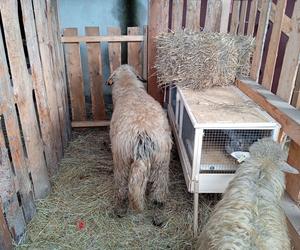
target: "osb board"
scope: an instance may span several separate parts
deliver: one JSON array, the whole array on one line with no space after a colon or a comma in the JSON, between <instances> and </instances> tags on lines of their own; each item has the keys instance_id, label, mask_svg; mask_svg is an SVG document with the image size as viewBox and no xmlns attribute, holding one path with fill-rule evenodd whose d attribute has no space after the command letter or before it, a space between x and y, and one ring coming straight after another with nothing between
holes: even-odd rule
<instances>
[{"instance_id":1,"label":"osb board","mask_svg":"<svg viewBox=\"0 0 300 250\"><path fill-rule=\"evenodd\" d=\"M227 87L217 87L209 89L203 91L197 91L189 89L180 89L183 96L190 110L199 124L214 123L265 123L270 121L264 116L258 105L246 97L237 87L233 86L229 86Z\"/></svg>"}]
</instances>

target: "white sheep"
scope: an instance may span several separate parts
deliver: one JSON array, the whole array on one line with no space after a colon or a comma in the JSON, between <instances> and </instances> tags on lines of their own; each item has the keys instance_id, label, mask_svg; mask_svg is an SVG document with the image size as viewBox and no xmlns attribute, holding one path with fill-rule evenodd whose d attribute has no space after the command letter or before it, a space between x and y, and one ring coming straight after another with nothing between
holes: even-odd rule
<instances>
[{"instance_id":1,"label":"white sheep","mask_svg":"<svg viewBox=\"0 0 300 250\"><path fill-rule=\"evenodd\" d=\"M285 179L283 171L288 172L297 173L297 171L291 167L285 162L286 156L281 149L280 145L276 143L269 138L264 138L253 144L250 148L250 158L245 161L237 170L235 176L229 184L223 196L223 198L216 206L208 222L204 227L197 241L197 249L225 249L231 250L238 249L268 249L273 250L291 249L287 228L285 215L280 205L281 198L285 189Z\"/></svg>"},{"instance_id":2,"label":"white sheep","mask_svg":"<svg viewBox=\"0 0 300 250\"><path fill-rule=\"evenodd\" d=\"M162 205L165 201L168 192L170 152L172 144L171 137L171 132L166 115L159 103L152 98L146 91L143 83L133 69L133 68L127 65L123 65L116 69L108 80L108 84L112 84L112 93L114 109L111 121L110 130L110 135L114 166L114 177L116 188L117 212L121 216L127 209L127 202L129 199L129 207L133 210L138 211L142 211L144 207L145 191L148 183L151 183L150 196L154 204Z\"/></svg>"}]
</instances>

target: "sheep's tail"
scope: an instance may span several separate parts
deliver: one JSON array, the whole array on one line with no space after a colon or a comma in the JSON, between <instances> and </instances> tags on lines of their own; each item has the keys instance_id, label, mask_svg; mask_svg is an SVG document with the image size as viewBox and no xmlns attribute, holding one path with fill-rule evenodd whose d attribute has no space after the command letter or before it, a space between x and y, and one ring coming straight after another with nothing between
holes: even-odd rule
<instances>
[{"instance_id":1,"label":"sheep's tail","mask_svg":"<svg viewBox=\"0 0 300 250\"><path fill-rule=\"evenodd\" d=\"M142 160L136 160L131 164L131 168L128 187L129 195L129 205L132 210L140 212L143 211L144 207L145 193L148 181L149 163Z\"/></svg>"},{"instance_id":2,"label":"sheep's tail","mask_svg":"<svg viewBox=\"0 0 300 250\"><path fill-rule=\"evenodd\" d=\"M129 202L130 208L136 211L142 211L144 208L145 193L150 172L150 160L155 148L154 144L150 137L145 133L138 135L136 139L133 151L134 153L133 158L134 156L133 162L131 165L129 180L128 188L129 194Z\"/></svg>"}]
</instances>

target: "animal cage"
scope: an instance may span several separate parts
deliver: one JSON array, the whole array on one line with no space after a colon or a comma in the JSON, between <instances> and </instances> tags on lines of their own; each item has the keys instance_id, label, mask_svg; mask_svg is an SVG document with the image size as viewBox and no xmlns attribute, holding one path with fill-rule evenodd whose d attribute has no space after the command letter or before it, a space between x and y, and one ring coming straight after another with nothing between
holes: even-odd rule
<instances>
[{"instance_id":1,"label":"animal cage","mask_svg":"<svg viewBox=\"0 0 300 250\"><path fill-rule=\"evenodd\" d=\"M172 86L167 89L167 103L170 122L178 149L181 162L187 187L190 192L194 193L194 233L197 233L198 221L198 203L199 193L223 193L229 182L233 177L235 172L239 166L239 162L243 161L247 157L249 146L256 141L264 137L271 137L277 141L280 125L271 117L234 86L218 88L214 88L199 92L189 89L182 89L178 87Z\"/></svg>"}]
</instances>

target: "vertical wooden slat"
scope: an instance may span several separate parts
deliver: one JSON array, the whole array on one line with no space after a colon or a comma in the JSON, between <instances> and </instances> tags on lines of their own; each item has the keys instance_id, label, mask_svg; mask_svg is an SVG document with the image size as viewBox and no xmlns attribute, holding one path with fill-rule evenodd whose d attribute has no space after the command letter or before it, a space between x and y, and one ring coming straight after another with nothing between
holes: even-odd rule
<instances>
[{"instance_id":1,"label":"vertical wooden slat","mask_svg":"<svg viewBox=\"0 0 300 250\"><path fill-rule=\"evenodd\" d=\"M111 73L115 70L121 65L121 43L117 42L111 42L108 44L109 54L110 71ZM121 32L120 28L116 27L109 27L108 30L108 34L111 35L120 35L121 33Z\"/></svg>"},{"instance_id":2,"label":"vertical wooden slat","mask_svg":"<svg viewBox=\"0 0 300 250\"><path fill-rule=\"evenodd\" d=\"M233 1L232 10L231 22L230 29L230 33L233 34L237 34L238 27L239 23L239 18L240 6L240 2L242 1Z\"/></svg>"},{"instance_id":3,"label":"vertical wooden slat","mask_svg":"<svg viewBox=\"0 0 300 250\"><path fill-rule=\"evenodd\" d=\"M277 94L279 96L284 100L290 103L292 96L293 89L295 85L295 81L299 65L300 47L300 1L296 1L295 4L293 14L291 19L292 21L292 28L286 48L284 57L280 76L278 85Z\"/></svg>"},{"instance_id":4,"label":"vertical wooden slat","mask_svg":"<svg viewBox=\"0 0 300 250\"><path fill-rule=\"evenodd\" d=\"M30 1L25 0L21 0L24 28L25 32L31 70L33 85L35 91L41 131L45 149L45 153L47 164L48 171L51 175L55 173L57 168L57 157L55 149L55 144L53 140L52 135L54 127L50 118L50 114L44 80L38 44L32 5Z\"/></svg>"},{"instance_id":5,"label":"vertical wooden slat","mask_svg":"<svg viewBox=\"0 0 300 250\"><path fill-rule=\"evenodd\" d=\"M7 250L12 250L13 248L12 241L9 230L8 229L3 213L2 209L2 205L1 198L0 199L0 249Z\"/></svg>"},{"instance_id":6,"label":"vertical wooden slat","mask_svg":"<svg viewBox=\"0 0 300 250\"><path fill-rule=\"evenodd\" d=\"M160 32L164 32L168 31L168 21L169 5L169 1L154 0L150 0L148 9L149 13L149 19L148 30L149 28L148 37L148 93L152 96L157 100L162 103L163 99L163 95L161 89L158 88L157 83L157 77L156 72L154 67L155 63L156 49L155 38Z\"/></svg>"},{"instance_id":7,"label":"vertical wooden slat","mask_svg":"<svg viewBox=\"0 0 300 250\"><path fill-rule=\"evenodd\" d=\"M271 90L274 73L277 56L279 45L281 35L281 31L283 18L285 14L286 0L278 0L274 20L270 42L267 54L266 62L262 81L262 85L266 88L270 90Z\"/></svg>"},{"instance_id":8,"label":"vertical wooden slat","mask_svg":"<svg viewBox=\"0 0 300 250\"><path fill-rule=\"evenodd\" d=\"M222 1L220 0L208 0L207 5L207 9L205 21L205 30L209 31L218 32L220 31L220 26L222 10Z\"/></svg>"},{"instance_id":9,"label":"vertical wooden slat","mask_svg":"<svg viewBox=\"0 0 300 250\"><path fill-rule=\"evenodd\" d=\"M253 36L255 25L257 12L258 0L252 0L251 2L249 14L249 17L247 29L247 35L249 36Z\"/></svg>"},{"instance_id":10,"label":"vertical wooden slat","mask_svg":"<svg viewBox=\"0 0 300 250\"><path fill-rule=\"evenodd\" d=\"M141 76L142 74L142 43L138 42L128 42L127 47L128 45L128 64L132 66ZM128 27L127 30L127 34L130 35L140 35L140 28L138 27Z\"/></svg>"},{"instance_id":11,"label":"vertical wooden slat","mask_svg":"<svg viewBox=\"0 0 300 250\"><path fill-rule=\"evenodd\" d=\"M186 23L185 27L191 30L198 31L200 30L200 22L201 4L201 0L187 0L187 8L186 19Z\"/></svg>"},{"instance_id":12,"label":"vertical wooden slat","mask_svg":"<svg viewBox=\"0 0 300 250\"><path fill-rule=\"evenodd\" d=\"M43 147L39 131L37 118L35 113L35 109L32 96L32 84L31 79L29 76L26 64L18 17L18 8L16 0L0 2L3 26L9 59L12 78L14 85L15 98L18 105L20 117L24 135L24 139L28 155L29 164L34 188L35 197L39 199L47 196L50 190L50 184L47 172L46 164L43 153Z\"/></svg>"},{"instance_id":13,"label":"vertical wooden slat","mask_svg":"<svg viewBox=\"0 0 300 250\"><path fill-rule=\"evenodd\" d=\"M23 151L21 139L18 124L18 120L15 108L13 92L10 80L4 47L4 42L0 31L0 91L1 95L0 102L0 107L3 109L4 123L8 140L13 164L16 177L16 190L19 191L22 198L22 205L26 222L30 221L35 213L35 205L34 203L30 180L28 174L27 162ZM1 147L4 147L3 136L1 140L2 142ZM23 221L20 219L20 225Z\"/></svg>"},{"instance_id":14,"label":"vertical wooden slat","mask_svg":"<svg viewBox=\"0 0 300 250\"><path fill-rule=\"evenodd\" d=\"M262 2L262 10L260 14L260 16L257 33L256 36L256 47L254 52L253 57L250 73L250 77L254 80L257 81L259 76L259 72L261 65L263 50L264 47L267 30L268 25L269 21L269 17L271 6L271 0L267 0Z\"/></svg>"},{"instance_id":15,"label":"vertical wooden slat","mask_svg":"<svg viewBox=\"0 0 300 250\"><path fill-rule=\"evenodd\" d=\"M69 43L65 45L65 53L67 70L69 89L71 102L72 118L73 121L79 121L86 120L85 98L84 95L84 85L83 81L81 61L80 50L80 43ZM68 28L64 30L64 36L78 36L77 28Z\"/></svg>"},{"instance_id":16,"label":"vertical wooden slat","mask_svg":"<svg viewBox=\"0 0 300 250\"><path fill-rule=\"evenodd\" d=\"M286 174L286 190L289 194L292 199L298 204L300 203L300 175L290 174ZM300 171L300 146L293 141L292 140L290 146L289 150L289 154L287 162L292 166Z\"/></svg>"},{"instance_id":17,"label":"vertical wooden slat","mask_svg":"<svg viewBox=\"0 0 300 250\"><path fill-rule=\"evenodd\" d=\"M245 28L246 16L247 11L248 1L243 1L242 0L241 5L240 19L239 21L238 34L240 35L244 35Z\"/></svg>"},{"instance_id":18,"label":"vertical wooden slat","mask_svg":"<svg viewBox=\"0 0 300 250\"><path fill-rule=\"evenodd\" d=\"M53 74L54 70L54 63L52 57L52 48L49 44L49 36L47 20L47 15L46 4L44 0L32 0L33 4L35 20L39 46L44 79L46 89L49 108L50 114L50 118L52 122L54 129L52 136L54 141L56 145L55 150L59 160L62 156L63 148L63 144L61 138L61 130L57 98L56 84L54 82L54 78Z\"/></svg>"},{"instance_id":19,"label":"vertical wooden slat","mask_svg":"<svg viewBox=\"0 0 300 250\"><path fill-rule=\"evenodd\" d=\"M92 112L94 120L105 120L106 118L104 99L103 92L103 79L102 68L101 43L86 43L88 55L88 62L90 81L90 86L92 106ZM99 27L85 27L85 31L86 35L91 36L100 34Z\"/></svg>"},{"instance_id":20,"label":"vertical wooden slat","mask_svg":"<svg viewBox=\"0 0 300 250\"><path fill-rule=\"evenodd\" d=\"M144 38L143 45L143 78L146 79L147 79L148 74L147 70L148 70L147 66L148 62L148 53L147 49L149 48L147 48L148 42L148 26L145 25L143 29L143 34Z\"/></svg>"},{"instance_id":21,"label":"vertical wooden slat","mask_svg":"<svg viewBox=\"0 0 300 250\"><path fill-rule=\"evenodd\" d=\"M227 33L228 31L229 15L230 15L231 1L226 0L222 0L222 12L221 16L220 31L222 33Z\"/></svg>"},{"instance_id":22,"label":"vertical wooden slat","mask_svg":"<svg viewBox=\"0 0 300 250\"><path fill-rule=\"evenodd\" d=\"M184 1L182 0L173 0L172 5L172 22L171 29L174 31L181 30L182 28L183 11L183 7Z\"/></svg>"}]
</instances>

